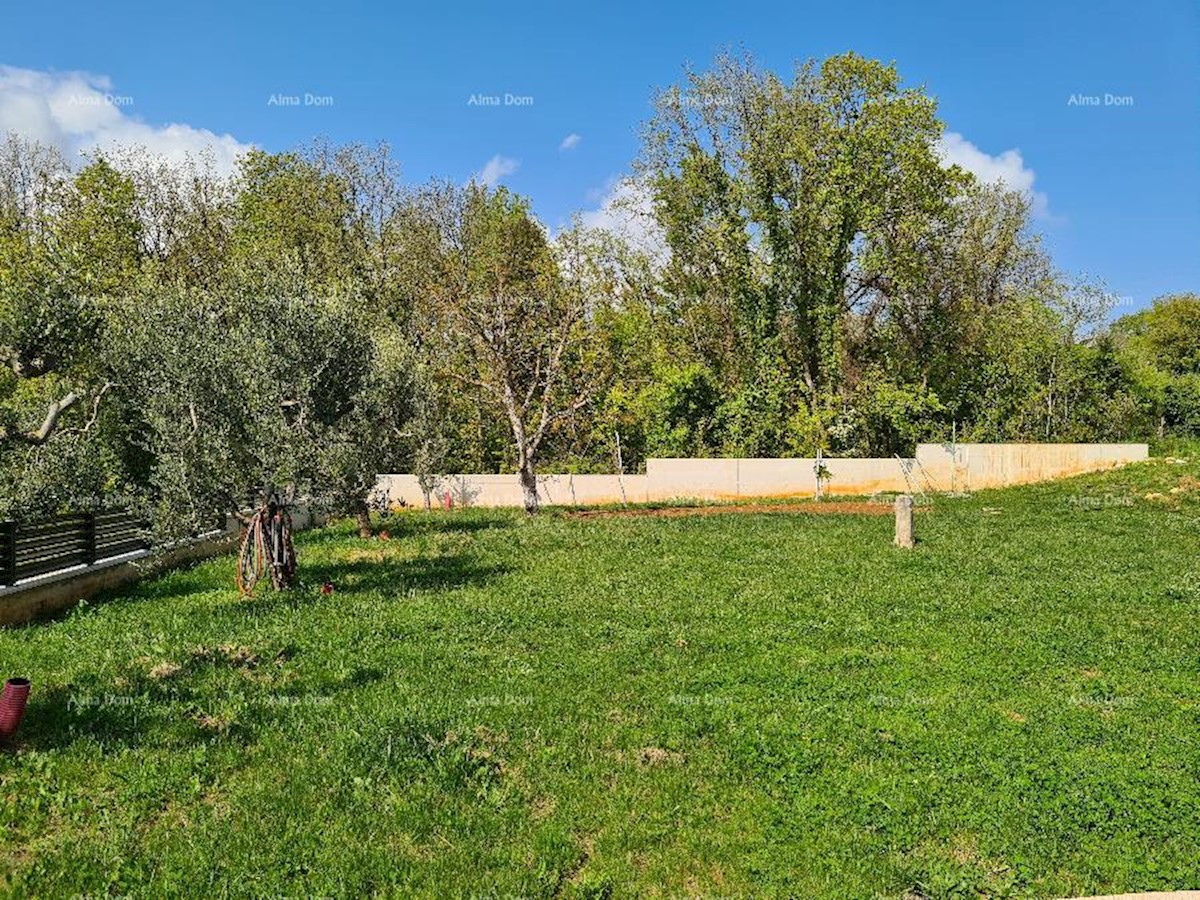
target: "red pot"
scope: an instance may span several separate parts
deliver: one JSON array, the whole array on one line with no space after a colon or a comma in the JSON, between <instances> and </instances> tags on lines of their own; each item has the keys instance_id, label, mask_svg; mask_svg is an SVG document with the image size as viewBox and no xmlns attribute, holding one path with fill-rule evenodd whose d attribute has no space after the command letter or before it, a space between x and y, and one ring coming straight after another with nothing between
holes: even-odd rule
<instances>
[{"instance_id":1,"label":"red pot","mask_svg":"<svg viewBox=\"0 0 1200 900\"><path fill-rule=\"evenodd\" d=\"M30 683L28 679L22 678L12 678L6 681L0 700L0 739L8 739L16 732L23 718L30 689Z\"/></svg>"}]
</instances>

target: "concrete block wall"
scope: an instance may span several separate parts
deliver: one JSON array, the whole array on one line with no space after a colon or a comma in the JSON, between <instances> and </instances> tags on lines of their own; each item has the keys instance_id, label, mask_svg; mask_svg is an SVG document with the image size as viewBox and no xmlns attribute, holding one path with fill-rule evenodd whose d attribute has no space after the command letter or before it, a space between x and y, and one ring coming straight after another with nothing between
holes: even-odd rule
<instances>
[{"instance_id":1,"label":"concrete block wall","mask_svg":"<svg viewBox=\"0 0 1200 900\"><path fill-rule=\"evenodd\" d=\"M1028 444L1007 443L1003 444L918 444L916 456L917 473L929 482L931 491L968 491L1039 482L1087 472L1099 471L1149 459L1148 445L1143 443L1117 444Z\"/></svg>"},{"instance_id":2,"label":"concrete block wall","mask_svg":"<svg viewBox=\"0 0 1200 900\"><path fill-rule=\"evenodd\" d=\"M591 505L647 502L649 498L647 492L647 477L643 475L591 475L547 474L538 477L538 490L541 503L555 505ZM431 498L433 506L440 506L445 493L449 491L455 506L516 507L524 505L523 492L516 474L495 475L466 474L440 477ZM393 507L403 505L420 508L426 502L416 476L401 474L388 474L379 476L377 488L380 497Z\"/></svg>"},{"instance_id":3,"label":"concrete block wall","mask_svg":"<svg viewBox=\"0 0 1200 900\"><path fill-rule=\"evenodd\" d=\"M647 491L649 501L657 501L678 498L690 498L716 500L733 500L739 497L739 472L741 459L710 459L680 458L676 459L648 459L646 467Z\"/></svg>"},{"instance_id":4,"label":"concrete block wall","mask_svg":"<svg viewBox=\"0 0 1200 900\"><path fill-rule=\"evenodd\" d=\"M743 458L739 459L652 459L647 462L648 495L650 500L685 498L728 500L762 497L813 497L816 492L816 458ZM908 489L904 474L905 463L897 459L826 458L821 461L829 475L823 486L826 495L861 495L882 492L900 492Z\"/></svg>"},{"instance_id":5,"label":"concrete block wall","mask_svg":"<svg viewBox=\"0 0 1200 900\"><path fill-rule=\"evenodd\" d=\"M1148 458L1147 444L920 444L914 458L827 458L822 461L830 476L822 489L829 496L859 496L883 493L965 491L1027 483L1105 469ZM815 459L743 459L683 458L647 460L646 475L588 475L546 474L537 478L540 501L553 505L579 505L650 502L677 499L732 500L762 497L813 497L816 491ZM456 505L485 506L521 506L524 498L516 475L449 475L440 480L433 501L439 505L445 490L450 492ZM393 505L423 506L424 499L416 478L410 475L380 475L379 491Z\"/></svg>"}]
</instances>

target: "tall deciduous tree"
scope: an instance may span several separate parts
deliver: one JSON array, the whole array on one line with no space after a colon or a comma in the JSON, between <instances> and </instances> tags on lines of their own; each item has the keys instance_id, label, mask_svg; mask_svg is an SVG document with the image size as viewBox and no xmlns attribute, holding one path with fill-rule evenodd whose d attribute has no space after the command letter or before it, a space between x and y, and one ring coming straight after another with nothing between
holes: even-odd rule
<instances>
[{"instance_id":1,"label":"tall deciduous tree","mask_svg":"<svg viewBox=\"0 0 1200 900\"><path fill-rule=\"evenodd\" d=\"M685 84L661 92L646 132L640 170L655 192L655 207L672 253L666 277L675 294L712 307L725 337L717 367L744 383L769 384L781 365L801 380L810 410L831 405L842 383L843 321L852 297L853 262L864 240L890 230L913 228L942 215L954 190L955 174L942 166L934 148L942 130L932 99L919 90L903 88L895 68L851 54L799 66L790 83L756 69L749 60L723 56L708 73L689 73Z\"/></svg>"},{"instance_id":2,"label":"tall deciduous tree","mask_svg":"<svg viewBox=\"0 0 1200 900\"><path fill-rule=\"evenodd\" d=\"M567 271L565 275L542 227L532 217L527 202L506 191L472 183L462 189L448 184L435 185L421 195L412 251L428 262L424 326L429 339L439 343L447 374L461 384L477 387L497 406L508 425L527 512L535 513L539 505L536 470L539 452L551 426L583 405L588 394L567 383L567 366L581 339L585 304L579 281L582 273L578 235L565 237L561 253Z\"/></svg>"}]
</instances>

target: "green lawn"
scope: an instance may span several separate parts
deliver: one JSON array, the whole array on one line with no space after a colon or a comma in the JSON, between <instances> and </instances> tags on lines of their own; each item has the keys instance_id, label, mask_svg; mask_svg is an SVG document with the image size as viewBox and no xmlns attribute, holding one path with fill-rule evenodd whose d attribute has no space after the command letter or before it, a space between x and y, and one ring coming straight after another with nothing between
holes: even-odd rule
<instances>
[{"instance_id":1,"label":"green lawn","mask_svg":"<svg viewBox=\"0 0 1200 900\"><path fill-rule=\"evenodd\" d=\"M918 549L893 549L889 518L781 514L590 520L481 511L396 515L388 542L359 540L346 525L302 536L300 590L239 600L229 558L174 573L54 621L0 633L0 673L29 675L35 688L16 754L0 755L0 866L11 894L322 894L551 895L1046 896L1200 886L1200 464L1158 461L1099 476L937 502L918 517Z\"/></svg>"}]
</instances>

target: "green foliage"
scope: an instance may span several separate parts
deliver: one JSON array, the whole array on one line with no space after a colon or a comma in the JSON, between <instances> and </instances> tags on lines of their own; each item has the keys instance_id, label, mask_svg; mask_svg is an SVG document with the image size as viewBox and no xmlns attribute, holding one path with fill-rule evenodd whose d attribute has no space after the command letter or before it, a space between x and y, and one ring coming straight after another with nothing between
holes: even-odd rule
<instances>
[{"instance_id":1,"label":"green foliage","mask_svg":"<svg viewBox=\"0 0 1200 900\"><path fill-rule=\"evenodd\" d=\"M738 388L721 402L719 413L723 455L739 457L759 457L776 455L780 447L785 446L788 415L795 398L794 383L789 379L781 355L764 353L758 357L758 366Z\"/></svg>"},{"instance_id":2,"label":"green foliage","mask_svg":"<svg viewBox=\"0 0 1200 900\"><path fill-rule=\"evenodd\" d=\"M273 487L338 510L362 508L380 470L405 467L413 445L404 438L414 405L413 356L399 324L405 312L398 304L378 308L382 231L392 223L368 219L365 211L397 193L385 153L347 148L330 158L319 153L249 154L233 182L222 182L201 162L174 169L135 151L93 160L75 174L36 146L9 141L0 157L0 350L9 373L0 378L0 480L4 510L35 517L64 509L114 502L144 510L164 539L203 531Z\"/></svg>"},{"instance_id":3,"label":"green foliage","mask_svg":"<svg viewBox=\"0 0 1200 900\"><path fill-rule=\"evenodd\" d=\"M912 456L918 442L932 440L937 436L939 424L945 409L935 393L914 384L897 384L889 381L880 372L867 377L851 402L857 433L856 445L844 449L858 451L855 455L870 456Z\"/></svg>"},{"instance_id":4,"label":"green foliage","mask_svg":"<svg viewBox=\"0 0 1200 900\"><path fill-rule=\"evenodd\" d=\"M138 213L136 191L132 179L119 171L103 157L99 157L80 170L74 177L71 191L57 224L62 266L69 276L72 289L83 296L98 297L115 295L130 287L138 272L141 263L143 225Z\"/></svg>"},{"instance_id":5,"label":"green foliage","mask_svg":"<svg viewBox=\"0 0 1200 900\"><path fill-rule=\"evenodd\" d=\"M1119 319L1113 326L1114 341L1132 383L1131 390L1145 409L1158 420L1160 431L1168 429L1183 435L1195 434L1200 422L1198 415L1197 381L1200 371L1200 300L1194 293L1158 297L1149 309Z\"/></svg>"},{"instance_id":6,"label":"green foliage","mask_svg":"<svg viewBox=\"0 0 1200 900\"><path fill-rule=\"evenodd\" d=\"M1200 374L1200 296L1193 294L1179 294L1157 298L1149 309L1123 318L1114 326L1117 333L1124 336L1157 368L1171 375Z\"/></svg>"},{"instance_id":7,"label":"green foliage","mask_svg":"<svg viewBox=\"0 0 1200 900\"><path fill-rule=\"evenodd\" d=\"M29 515L136 498L166 533L203 523L269 485L284 485L338 509L360 509L380 469L415 470L429 486L454 471L519 471L531 494L537 468L584 472L638 471L649 457L907 454L921 440L1091 441L1188 434L1199 428L1200 297L1180 293L1106 327L1112 298L1100 283L1058 273L1034 230L1030 199L942 164L936 102L924 89L906 85L897 68L850 53L800 64L788 79L729 55L660 93L626 199L652 237L638 242L574 223L552 234L535 218L529 199L478 184L406 186L387 147L313 145L285 153L248 153L231 179L218 176L210 158L170 164L136 148L95 155L74 172L55 151L10 136L0 150L0 505Z\"/></svg>"},{"instance_id":8,"label":"green foliage","mask_svg":"<svg viewBox=\"0 0 1200 900\"><path fill-rule=\"evenodd\" d=\"M1200 435L1200 374L1190 373L1173 379L1165 386L1162 407L1164 424L1177 434L1192 436Z\"/></svg>"},{"instance_id":9,"label":"green foliage","mask_svg":"<svg viewBox=\"0 0 1200 900\"><path fill-rule=\"evenodd\" d=\"M638 413L645 438L645 456L681 457L706 455L705 449L713 444L717 425L719 394L711 373L701 364L695 363L679 366L664 363L657 369L654 382L642 391L637 400Z\"/></svg>"},{"instance_id":10,"label":"green foliage","mask_svg":"<svg viewBox=\"0 0 1200 900\"><path fill-rule=\"evenodd\" d=\"M756 69L749 59L719 58L711 73L689 73L686 84L660 93L656 117L647 129L641 169L654 188L657 212L673 253L665 276L674 292L721 309L732 325L722 364L749 384L734 402L735 444L752 448L764 439L740 420L765 401L764 369L781 354L791 372L803 377L803 394L810 407L824 404L842 385L843 312L856 248L883 233L917 229L948 209L957 176L940 166L934 147L941 132L933 100L917 90L902 88L897 70L851 53L798 67L791 84ZM777 445L782 423L777 417L770 440Z\"/></svg>"},{"instance_id":11,"label":"green foliage","mask_svg":"<svg viewBox=\"0 0 1200 900\"><path fill-rule=\"evenodd\" d=\"M316 283L329 283L353 270L361 247L348 228L353 212L346 182L298 153L269 154L255 149L241 159L234 208L234 223L230 246L233 259L245 267L276 266L281 258L294 257L305 278Z\"/></svg>"},{"instance_id":12,"label":"green foliage","mask_svg":"<svg viewBox=\"0 0 1200 900\"><path fill-rule=\"evenodd\" d=\"M219 293L190 289L172 290L150 285L112 317L108 340L124 348L114 370L143 426L137 430L139 447L149 461L143 493L161 533L175 537L210 526L218 514L243 508L272 486L343 511L365 502L377 474L396 460L403 443L396 438L411 412L412 386L402 346L371 336L353 295L314 292L299 273L280 273L264 282L257 273L245 281L231 282Z\"/></svg>"}]
</instances>

